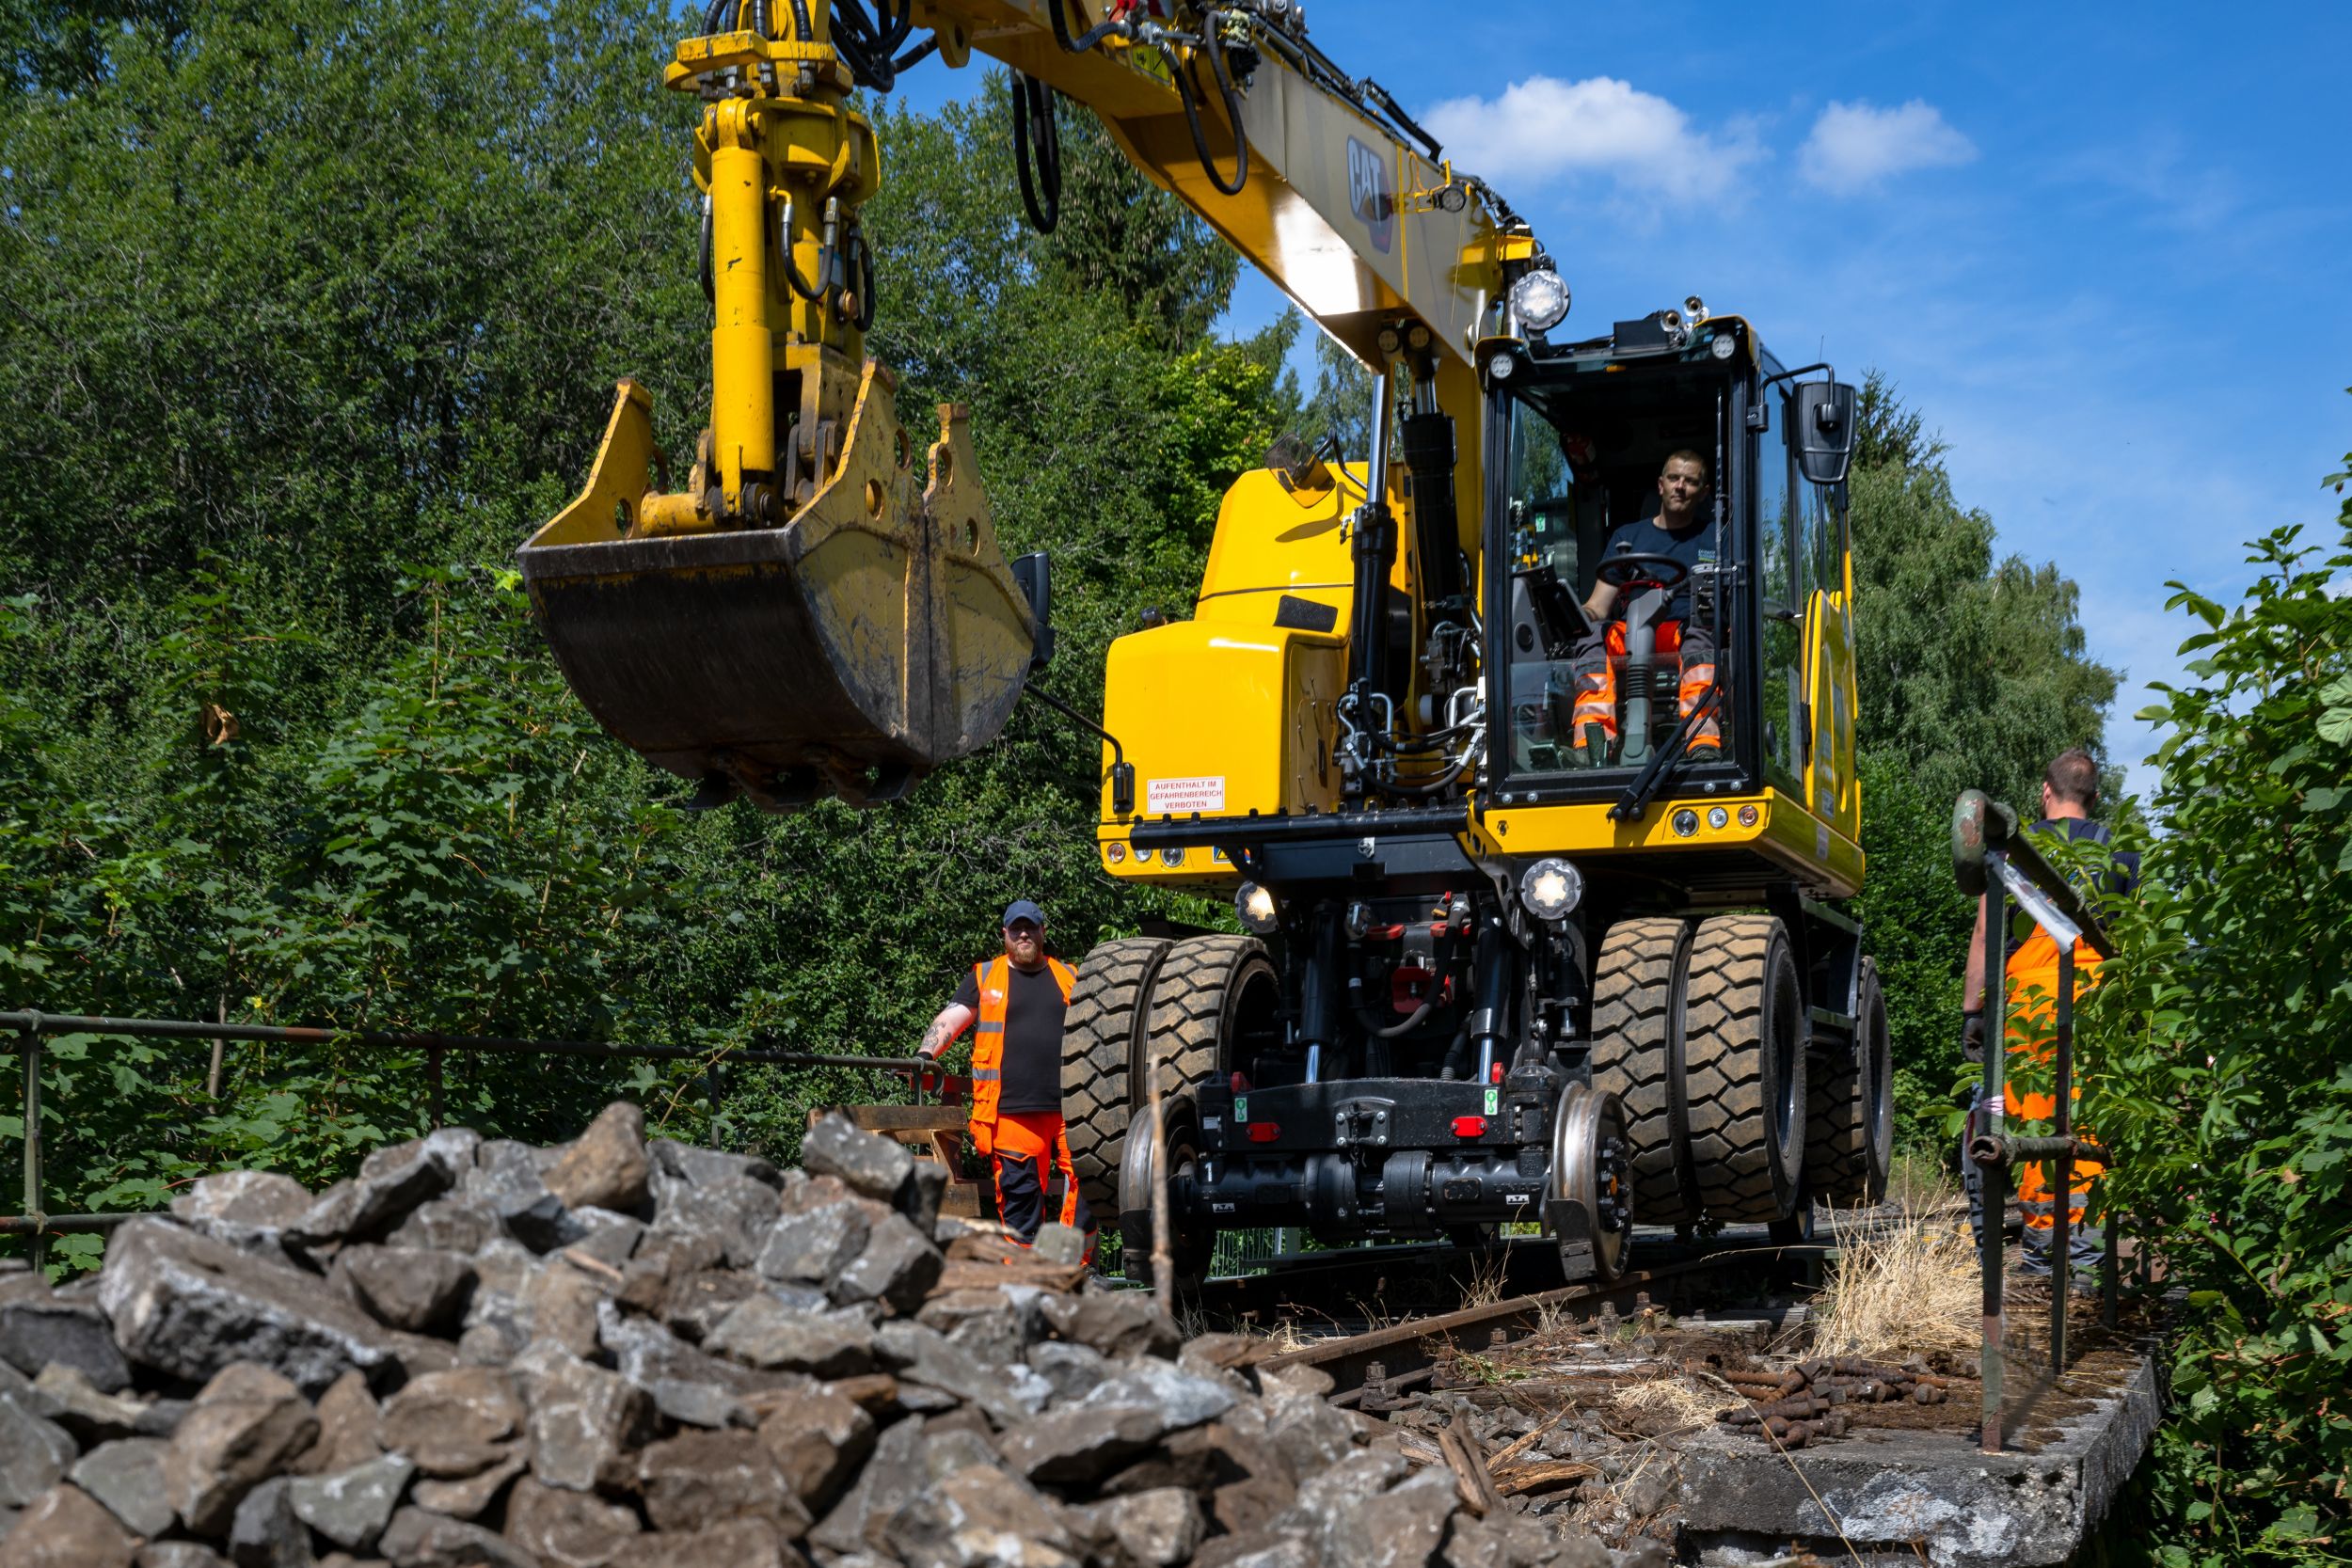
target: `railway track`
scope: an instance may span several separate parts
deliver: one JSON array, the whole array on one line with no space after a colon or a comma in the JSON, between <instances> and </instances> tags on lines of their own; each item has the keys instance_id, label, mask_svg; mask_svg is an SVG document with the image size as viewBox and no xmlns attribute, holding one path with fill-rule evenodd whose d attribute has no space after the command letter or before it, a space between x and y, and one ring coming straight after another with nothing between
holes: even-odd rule
<instances>
[{"instance_id":1,"label":"railway track","mask_svg":"<svg viewBox=\"0 0 2352 1568\"><path fill-rule=\"evenodd\" d=\"M1548 1238L1515 1239L1485 1251L1424 1244L1306 1255L1244 1278L1210 1282L1199 1303L1205 1317L1261 1332L1281 1331L1309 1341L1266 1362L1271 1367L1316 1367L1333 1379L1333 1402L1347 1405L1359 1398L1370 1372L1392 1391L1417 1386L1454 1351L1506 1346L1546 1323L1594 1319L1610 1310L1628 1315L1653 1305L1685 1317L1710 1307L1734 1306L1742 1320L1786 1316L1786 1295L1816 1284L1832 1243L1787 1245L1772 1243L1761 1229L1741 1227L1697 1243L1677 1244L1669 1233L1645 1240L1636 1255L1647 1263L1614 1281L1560 1285L1557 1258Z\"/></svg>"}]
</instances>

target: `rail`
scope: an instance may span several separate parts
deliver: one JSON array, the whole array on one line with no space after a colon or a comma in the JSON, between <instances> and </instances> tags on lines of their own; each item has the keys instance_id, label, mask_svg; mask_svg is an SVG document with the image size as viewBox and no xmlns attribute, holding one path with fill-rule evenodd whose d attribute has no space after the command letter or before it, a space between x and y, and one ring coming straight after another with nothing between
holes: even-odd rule
<instances>
[{"instance_id":1,"label":"rail","mask_svg":"<svg viewBox=\"0 0 2352 1568\"><path fill-rule=\"evenodd\" d=\"M0 1218L0 1234L31 1236L37 1268L44 1262L47 1236L105 1230L136 1216L137 1212L51 1214L45 1212L40 1117L45 1038L63 1035L347 1047L423 1053L428 1082L430 1124L437 1129L443 1123L443 1058L449 1054L511 1054L637 1060L685 1060L881 1071L907 1077L916 1104L934 1088L946 1102L968 1091L969 1079L947 1074L922 1059L789 1052L755 1047L729 1048L326 1028L44 1013L29 1010L0 1013L0 1050L24 1057L22 1105L24 1132L23 1213Z\"/></svg>"},{"instance_id":2,"label":"rail","mask_svg":"<svg viewBox=\"0 0 2352 1568\"><path fill-rule=\"evenodd\" d=\"M1965 1153L1983 1177L1981 1243L1983 1421L1979 1445L1987 1454L2001 1450L2002 1370L2007 1332L2004 1292L2004 1223L2012 1170L2021 1164L2053 1160L2049 1348L2052 1377L2064 1372L2071 1287L2070 1238L2073 1169L2077 1154L2113 1163L2090 1139L2075 1134L2073 1117L2073 1024L2076 942L2107 958L2117 951L2092 906L2074 881L2042 856L2011 808L1975 789L1959 796L1952 822L1952 863L1962 892L1983 897L1988 992L1999 997L1986 1023L1979 1119ZM2012 1136L2004 1130L2005 1073L2011 1000L2007 983L1993 985L1991 973L2008 927L2012 898L2052 940L2059 955L2052 1010L2055 1134L2048 1136ZM2108 1215L2102 1285L2106 1318L2111 1325L2117 1315L2119 1255L2115 1220Z\"/></svg>"}]
</instances>

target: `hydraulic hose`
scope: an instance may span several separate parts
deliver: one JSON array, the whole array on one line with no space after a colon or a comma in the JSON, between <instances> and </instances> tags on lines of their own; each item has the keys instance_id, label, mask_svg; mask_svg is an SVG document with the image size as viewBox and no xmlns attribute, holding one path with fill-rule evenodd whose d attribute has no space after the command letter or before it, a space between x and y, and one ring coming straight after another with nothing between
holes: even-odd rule
<instances>
[{"instance_id":1,"label":"hydraulic hose","mask_svg":"<svg viewBox=\"0 0 2352 1568\"><path fill-rule=\"evenodd\" d=\"M831 248L820 251L817 284L812 286L803 281L798 271L792 238L794 207L794 198L787 194L780 210L777 245L783 274L792 293L805 302L814 305L820 305L824 299L827 278L831 270Z\"/></svg>"},{"instance_id":2,"label":"hydraulic hose","mask_svg":"<svg viewBox=\"0 0 2352 1568\"><path fill-rule=\"evenodd\" d=\"M1236 161L1234 175L1230 184L1220 176L1208 147L1198 101L1198 90L1188 67L1177 58L1172 46L1161 45L1176 86L1199 164L1214 189L1226 196L1237 196L1248 182L1248 154L1247 135L1241 120L1239 93L1232 79L1224 48L1217 37L1217 24L1222 12L1211 11L1205 14L1201 48L1208 54L1234 138Z\"/></svg>"},{"instance_id":3,"label":"hydraulic hose","mask_svg":"<svg viewBox=\"0 0 2352 1568\"><path fill-rule=\"evenodd\" d=\"M1061 182L1057 124L1053 89L1041 81L1014 71L1011 75L1011 119L1014 160L1024 205L1033 228L1041 234L1051 234L1057 225Z\"/></svg>"},{"instance_id":4,"label":"hydraulic hose","mask_svg":"<svg viewBox=\"0 0 2352 1568\"><path fill-rule=\"evenodd\" d=\"M1083 53L1097 47L1105 37L1115 36L1133 38L1133 29L1131 24L1116 19L1107 19L1075 40L1070 35L1065 9L1067 0L1047 0L1047 9L1057 44L1066 53Z\"/></svg>"},{"instance_id":5,"label":"hydraulic hose","mask_svg":"<svg viewBox=\"0 0 2352 1568\"><path fill-rule=\"evenodd\" d=\"M851 230L850 239L856 260L857 274L856 293L858 311L854 324L860 332L870 331L877 315L874 260L871 245L866 239L861 227Z\"/></svg>"}]
</instances>

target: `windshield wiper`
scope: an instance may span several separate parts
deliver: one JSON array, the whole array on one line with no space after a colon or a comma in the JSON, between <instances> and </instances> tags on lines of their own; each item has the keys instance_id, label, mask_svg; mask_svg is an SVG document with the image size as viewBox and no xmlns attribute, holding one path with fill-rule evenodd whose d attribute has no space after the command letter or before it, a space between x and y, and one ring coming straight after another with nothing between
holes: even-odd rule
<instances>
[{"instance_id":1,"label":"windshield wiper","mask_svg":"<svg viewBox=\"0 0 2352 1568\"><path fill-rule=\"evenodd\" d=\"M1614 821L1639 821L1648 806L1663 789L1703 721L1719 705L1722 689L1719 683L1709 687L1617 801L1610 809L1608 815Z\"/></svg>"}]
</instances>

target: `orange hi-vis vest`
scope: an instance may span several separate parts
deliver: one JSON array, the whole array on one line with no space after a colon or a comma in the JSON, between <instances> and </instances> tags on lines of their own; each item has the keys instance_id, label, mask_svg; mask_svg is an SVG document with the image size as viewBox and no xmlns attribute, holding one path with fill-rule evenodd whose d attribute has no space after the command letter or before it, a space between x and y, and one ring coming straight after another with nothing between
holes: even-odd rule
<instances>
[{"instance_id":1,"label":"orange hi-vis vest","mask_svg":"<svg viewBox=\"0 0 2352 1568\"><path fill-rule=\"evenodd\" d=\"M971 1121L994 1121L1001 1102L1004 1041L1011 968L1009 958L1002 956L974 967L980 1002L971 1059L972 1097ZM1058 960L1049 957L1044 960L1067 1006L1074 984L1074 974Z\"/></svg>"},{"instance_id":2,"label":"orange hi-vis vest","mask_svg":"<svg viewBox=\"0 0 2352 1568\"><path fill-rule=\"evenodd\" d=\"M2055 1061L2055 1004L2058 985L2060 952L2055 941L2038 926L2004 964L2009 1003L2005 1047L2010 1056L2043 1065ZM2036 1230L2054 1230L2057 1200L2053 1164L2034 1161L2019 1167L2017 1197L2025 1225ZM2021 1090L2013 1074L2004 1080L2005 1114L2019 1121L2052 1122L2058 1110L2056 1093ZM2104 1169L2102 1162L2087 1154L2078 1154L2073 1162L2067 1200L2071 1228L2084 1226L2091 1185ZM2084 942L2074 946L2074 988L2076 999L2097 983L2101 958ZM2078 1082L2071 1087L2070 1101L2079 1101L2082 1092ZM2077 1124L2074 1134L2089 1140L2090 1132Z\"/></svg>"}]
</instances>

